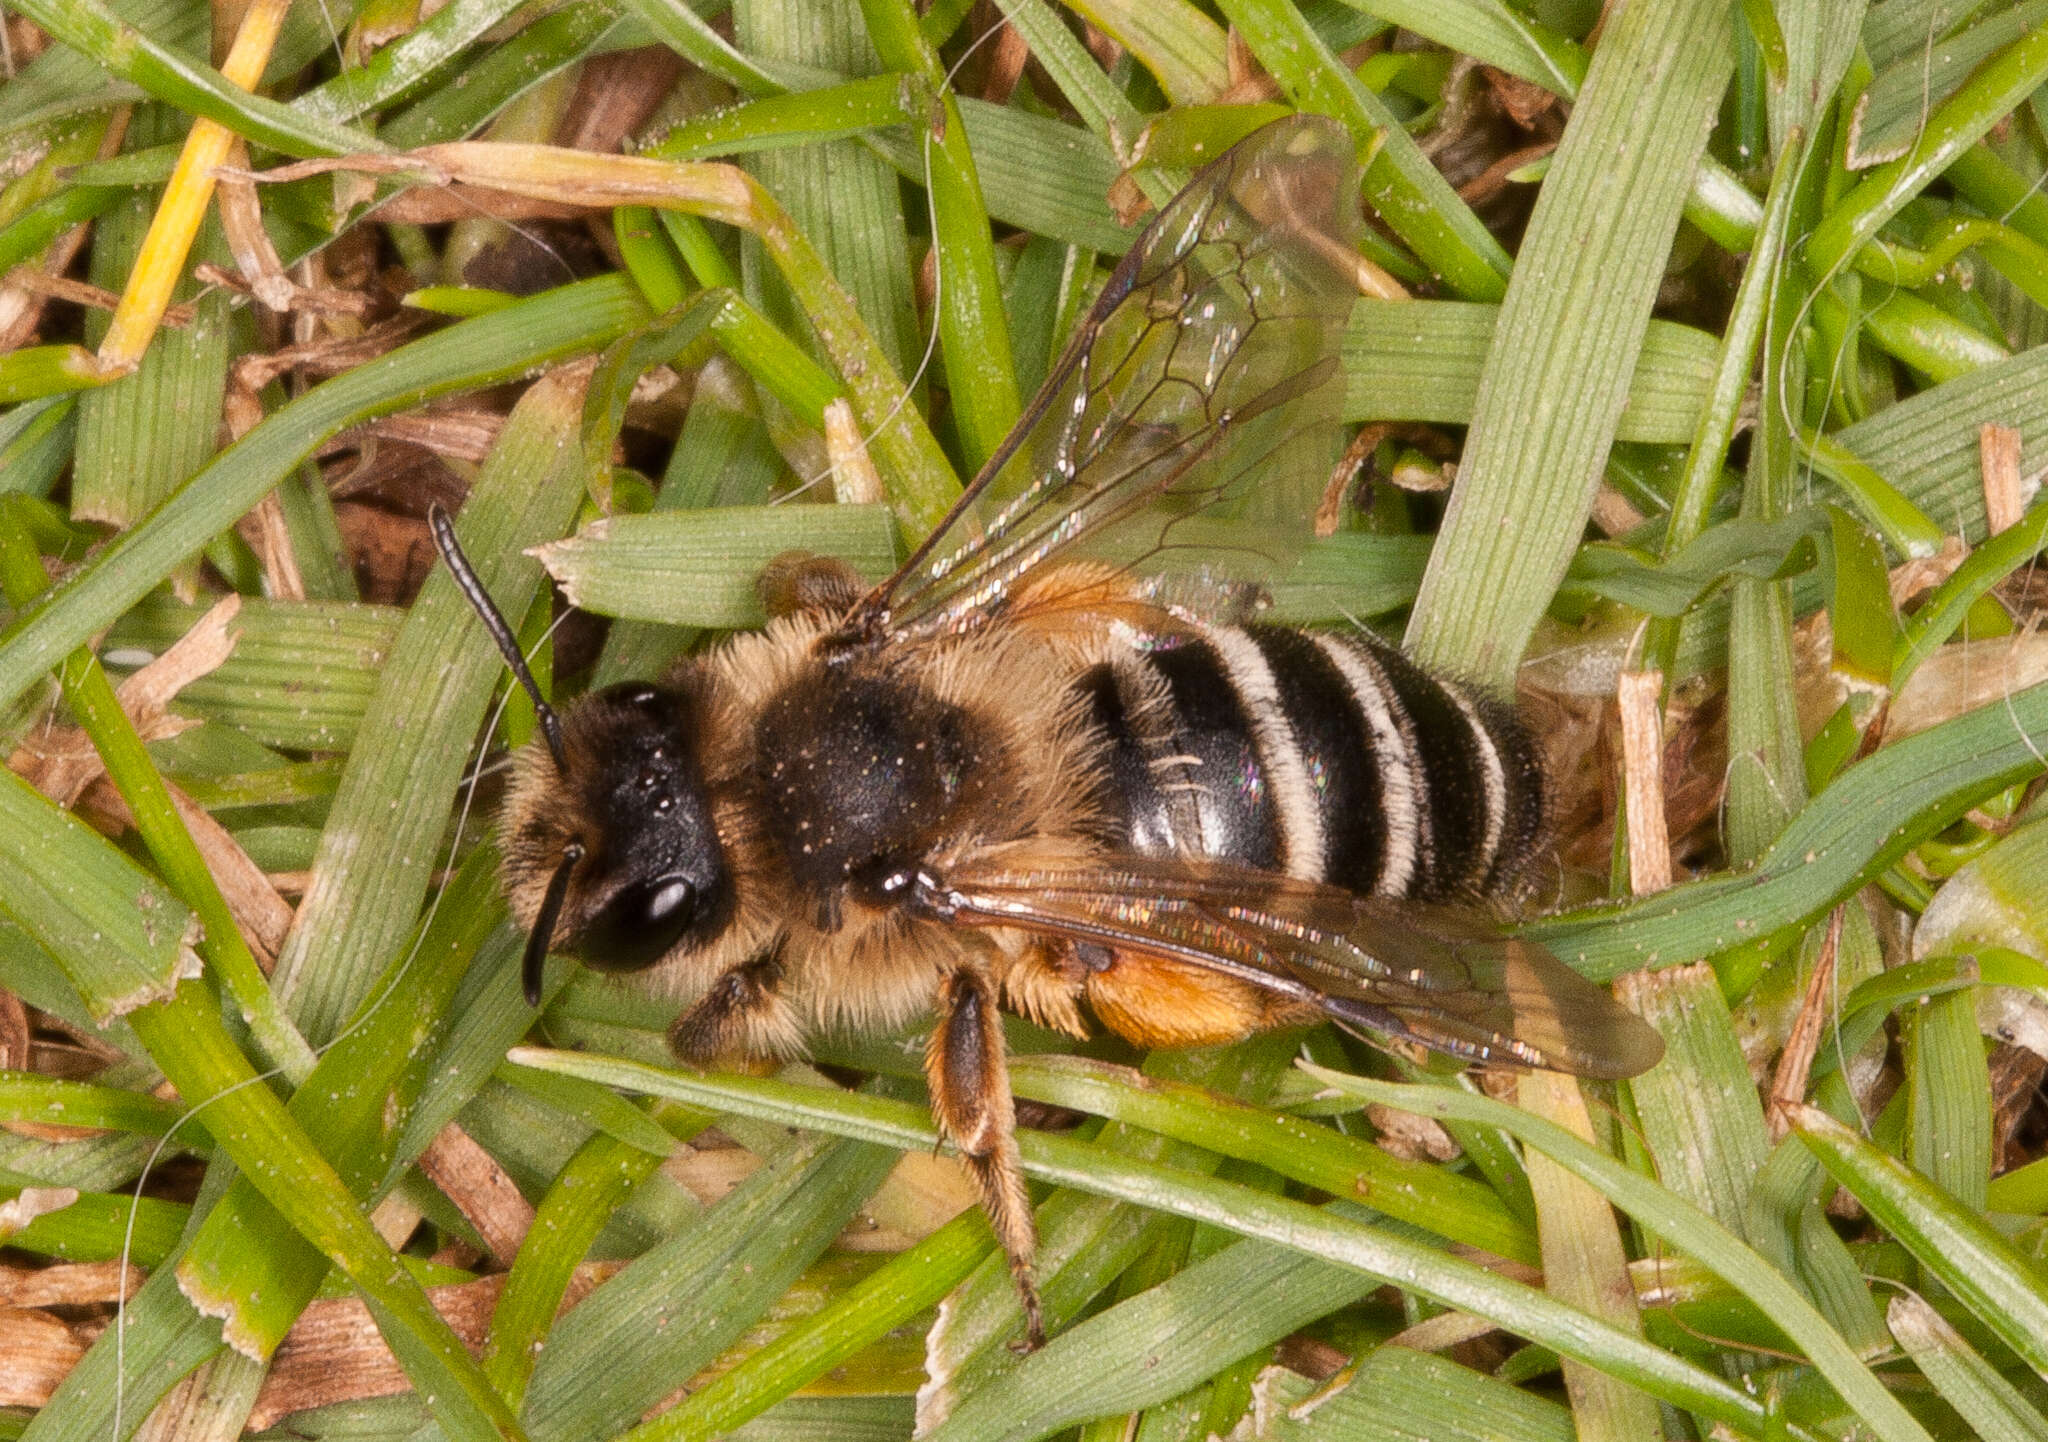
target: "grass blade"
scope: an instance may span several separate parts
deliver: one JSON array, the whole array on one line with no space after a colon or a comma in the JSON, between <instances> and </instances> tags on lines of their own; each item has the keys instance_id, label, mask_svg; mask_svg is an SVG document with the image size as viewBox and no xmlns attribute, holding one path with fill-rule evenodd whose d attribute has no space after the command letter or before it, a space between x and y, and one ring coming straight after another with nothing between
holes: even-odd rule
<instances>
[{"instance_id":1,"label":"grass blade","mask_svg":"<svg viewBox=\"0 0 2048 1442\"><path fill-rule=\"evenodd\" d=\"M1449 509L1408 630L1407 643L1419 658L1505 687L1579 539L1636 360L1670 240L1729 71L1731 7L1713 0L1626 9L1604 36L1537 203L1506 300Z\"/></svg>"},{"instance_id":2,"label":"grass blade","mask_svg":"<svg viewBox=\"0 0 2048 1442\"><path fill-rule=\"evenodd\" d=\"M1120 1198L1301 1251L1402 1286L1432 1300L1476 1313L1676 1404L1737 1426L1760 1427L1765 1410L1758 1400L1698 1368L1535 1291L1383 1229L1371 1228L1291 1200L1175 1169L1140 1163L1070 1137L1026 1132L1019 1136L1026 1173L1063 1186ZM692 1074L581 1054L520 1047L511 1054L515 1061L704 1106L756 1115L785 1125L824 1130L905 1150L933 1146L934 1131L922 1108L770 1080ZM1923 1439L1916 1424L1895 1435Z\"/></svg>"},{"instance_id":3,"label":"grass blade","mask_svg":"<svg viewBox=\"0 0 2048 1442\"><path fill-rule=\"evenodd\" d=\"M2048 1377L2048 1276L1969 1208L1816 1107L1801 1106L1792 1115L1795 1132L1844 1188L1997 1336L2036 1371Z\"/></svg>"}]
</instances>

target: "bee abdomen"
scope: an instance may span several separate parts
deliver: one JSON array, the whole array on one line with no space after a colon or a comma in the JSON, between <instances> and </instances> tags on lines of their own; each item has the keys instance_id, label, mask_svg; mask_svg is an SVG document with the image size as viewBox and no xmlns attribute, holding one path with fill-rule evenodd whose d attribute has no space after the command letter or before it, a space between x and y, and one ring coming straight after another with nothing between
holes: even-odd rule
<instances>
[{"instance_id":1,"label":"bee abdomen","mask_svg":"<svg viewBox=\"0 0 2048 1442\"><path fill-rule=\"evenodd\" d=\"M1535 846L1542 825L1543 791L1534 743L1511 707L1427 672L1375 637L1257 626L1209 628L1168 648L1139 653L1096 668L1081 682L1106 749L1099 789L1112 844L1148 853L1205 856L1388 897L1440 898L1497 892L1512 888Z\"/></svg>"}]
</instances>

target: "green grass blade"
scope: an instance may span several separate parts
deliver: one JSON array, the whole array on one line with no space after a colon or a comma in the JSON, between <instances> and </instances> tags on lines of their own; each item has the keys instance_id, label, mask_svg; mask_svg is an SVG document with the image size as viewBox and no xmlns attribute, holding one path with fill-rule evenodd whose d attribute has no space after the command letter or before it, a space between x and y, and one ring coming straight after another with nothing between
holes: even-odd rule
<instances>
[{"instance_id":1,"label":"green grass blade","mask_svg":"<svg viewBox=\"0 0 2048 1442\"><path fill-rule=\"evenodd\" d=\"M199 951L228 989L265 1060L296 1082L312 1068L312 1055L304 1040L282 1013L216 881L110 681L90 651L80 651L63 666L59 679L74 715L91 740L160 870L202 925ZM30 603L44 587L42 567L14 511L20 503L0 503L0 565L7 598L18 605Z\"/></svg>"},{"instance_id":2,"label":"green grass blade","mask_svg":"<svg viewBox=\"0 0 2048 1442\"><path fill-rule=\"evenodd\" d=\"M1926 118L1907 153L1869 172L1817 225L1808 241L1806 263L1815 274L1827 276L1847 262L1882 226L2048 78L2048 26L2037 26L2017 39L1974 72L1965 84Z\"/></svg>"},{"instance_id":3,"label":"green grass blade","mask_svg":"<svg viewBox=\"0 0 2048 1442\"><path fill-rule=\"evenodd\" d=\"M1914 846L1942 830L1975 803L2041 771L2040 738L2048 733L2048 684L2013 693L2007 704L1982 708L1890 746L1852 767L1798 814L1752 871L1689 882L1623 907L1557 918L1530 925L1526 930L1586 974L1602 981L1643 966L1670 965L1769 940L1781 931L1808 923L1885 871Z\"/></svg>"},{"instance_id":4,"label":"green grass blade","mask_svg":"<svg viewBox=\"0 0 2048 1442\"><path fill-rule=\"evenodd\" d=\"M534 1221L510 1269L491 1320L483 1363L485 1373L513 1407L519 1406L543 1340L554 1321L575 1269L618 1205L659 1166L662 1157L604 1136L593 1136L568 1160L536 1210Z\"/></svg>"},{"instance_id":5,"label":"green grass blade","mask_svg":"<svg viewBox=\"0 0 2048 1442\"><path fill-rule=\"evenodd\" d=\"M1453 1116L1496 1126L1541 1151L1593 1185L1628 1214L1676 1248L1703 1263L1751 1299L1805 1351L1807 1357L1878 1436L1927 1442L1926 1432L1857 1357L1799 1290L1735 1235L1701 1209L1572 1136L1562 1128L1491 1099L1440 1086L1406 1086L1357 1078L1319 1068L1306 1068L1329 1086L1425 1116Z\"/></svg>"},{"instance_id":6,"label":"green grass blade","mask_svg":"<svg viewBox=\"0 0 2048 1442\"><path fill-rule=\"evenodd\" d=\"M771 96L689 118L640 153L670 160L721 158L856 136L873 129L916 123L925 117L915 103L920 97L919 88L905 76L891 73L849 81L840 85Z\"/></svg>"},{"instance_id":7,"label":"green grass blade","mask_svg":"<svg viewBox=\"0 0 2048 1442\"><path fill-rule=\"evenodd\" d=\"M82 1360L75 1365L21 1435L24 1442L123 1442L142 1424L158 1397L220 1350L220 1323L199 1314L177 1289L173 1268L160 1265L125 1305L122 1328L107 1330Z\"/></svg>"},{"instance_id":8,"label":"green grass blade","mask_svg":"<svg viewBox=\"0 0 2048 1442\"><path fill-rule=\"evenodd\" d=\"M985 1218L969 1210L895 1257L825 1307L696 1392L677 1408L624 1434L620 1442L712 1442L857 1353L862 1348L931 1307L993 1249Z\"/></svg>"},{"instance_id":9,"label":"green grass blade","mask_svg":"<svg viewBox=\"0 0 2048 1442\"><path fill-rule=\"evenodd\" d=\"M710 1209L699 1222L637 1259L598 1294L605 1305L575 1308L551 1331L534 1370L525 1413L536 1442L596 1442L630 1426L731 1344L828 1244L894 1163L893 1155L879 1148L813 1138L794 1144Z\"/></svg>"},{"instance_id":10,"label":"green grass blade","mask_svg":"<svg viewBox=\"0 0 2048 1442\"><path fill-rule=\"evenodd\" d=\"M979 470L1017 420L1021 404L1011 364L1010 335L991 241L989 213L969 136L958 103L946 86L945 66L924 39L908 0L863 0L869 31L885 64L918 77L939 97L922 145L937 265L937 320L950 397L970 473Z\"/></svg>"},{"instance_id":11,"label":"green grass blade","mask_svg":"<svg viewBox=\"0 0 2048 1442\"><path fill-rule=\"evenodd\" d=\"M377 992L351 1027L323 1052L317 1066L288 1102L289 1114L321 1148L354 1198L369 1200L394 1160L393 1150L426 1077L426 1058L448 1024L450 1002L496 917L492 857L485 848L467 862L415 947L395 959ZM269 1357L321 1283L326 1261L288 1230L250 1179L238 1178L201 1225L179 1266L182 1289L211 1313L224 1318L228 1343L252 1357Z\"/></svg>"},{"instance_id":12,"label":"green grass blade","mask_svg":"<svg viewBox=\"0 0 2048 1442\"><path fill-rule=\"evenodd\" d=\"M1511 284L1444 526L1409 627L1407 642L1420 659L1505 686L1579 539L1615 428L1681 207L1729 71L1731 8L1712 0L1624 10L1604 35L1530 222Z\"/></svg>"},{"instance_id":13,"label":"green grass blade","mask_svg":"<svg viewBox=\"0 0 2048 1442\"><path fill-rule=\"evenodd\" d=\"M1170 103L1183 104L1209 100L1229 84L1226 38L1221 27L1187 0L1084 0L1072 7L1131 53L1156 79Z\"/></svg>"},{"instance_id":14,"label":"green grass blade","mask_svg":"<svg viewBox=\"0 0 2048 1442\"><path fill-rule=\"evenodd\" d=\"M1983 1442L2025 1442L2048 1433L2048 1417L2027 1402L2024 1396L1979 1354L1921 1297L1904 1293L1889 1303L1888 1319L1892 1334L1950 1405L1956 1408Z\"/></svg>"},{"instance_id":15,"label":"green grass blade","mask_svg":"<svg viewBox=\"0 0 2048 1442\"><path fill-rule=\"evenodd\" d=\"M1033 56L1046 70L1063 97L1079 115L1084 126L1106 142L1116 135L1134 135L1144 122L1139 110L1102 70L1046 0L996 0L1009 22L1026 41Z\"/></svg>"},{"instance_id":16,"label":"green grass blade","mask_svg":"<svg viewBox=\"0 0 2048 1442\"><path fill-rule=\"evenodd\" d=\"M0 908L59 962L97 1023L123 1016L144 1005L166 1003L180 982L199 975L198 920L170 891L80 821L54 805L12 771L0 770Z\"/></svg>"},{"instance_id":17,"label":"green grass blade","mask_svg":"<svg viewBox=\"0 0 2048 1442\"><path fill-rule=\"evenodd\" d=\"M403 615L391 607L326 603L287 603L245 598L236 620L238 635L235 651L220 668L180 692L180 713L225 723L266 747L334 753L351 747L373 691L375 674L389 656ZM129 666L139 654L158 655L196 622L204 609L155 595L124 615L107 634L101 653Z\"/></svg>"},{"instance_id":18,"label":"green grass blade","mask_svg":"<svg viewBox=\"0 0 2048 1442\"><path fill-rule=\"evenodd\" d=\"M1139 1276L1169 1241L1186 1230L1176 1220L1109 1198L1056 1190L1038 1211L1041 1242L1037 1262L1045 1320L1054 1332L1062 1331L1110 1288L1127 1297L1144 1285ZM993 1255L951 1298L925 1341L927 1385L920 1389L919 1416L923 1427L937 1426L968 1398L998 1385L1023 1364L1010 1347L1021 1325L1021 1310L1005 1260ZM1227 1097L1263 1098L1286 1066L1286 1052L1267 1037L1237 1046L1182 1052L1155 1052L1145 1063L1146 1078L1181 1087L1197 1086ZM1118 1154L1207 1174L1221 1165L1220 1155L1124 1123L1111 1123L1098 1134L1097 1144ZM1275 1266L1292 1265L1291 1256Z\"/></svg>"},{"instance_id":19,"label":"green grass blade","mask_svg":"<svg viewBox=\"0 0 2048 1442\"><path fill-rule=\"evenodd\" d=\"M1982 1211L1994 1155L1991 1083L1971 989L1932 998L1901 1013L1901 1041L1905 1074L1906 1130L1905 1159L1932 1183L1966 1206Z\"/></svg>"},{"instance_id":20,"label":"green grass blade","mask_svg":"<svg viewBox=\"0 0 2048 1442\"><path fill-rule=\"evenodd\" d=\"M55 1212L45 1213L8 1236L8 1246L58 1260L74 1262L112 1261L125 1257L136 1266L153 1271L175 1252L192 1209L186 1205L131 1195L80 1192L72 1202ZM0 1200L14 1200L22 1188L11 1186L0 1189Z\"/></svg>"},{"instance_id":21,"label":"green grass blade","mask_svg":"<svg viewBox=\"0 0 2048 1442\"><path fill-rule=\"evenodd\" d=\"M1535 1238L1480 1185L1431 1165L1397 1158L1370 1143L1279 1113L1256 1108L1200 1088L1139 1076L1108 1064L1061 1056L1016 1057L1010 1067L1016 1095L1105 1116L1227 1156L1256 1163L1314 1188L1351 1199L1465 1245L1523 1261L1535 1260Z\"/></svg>"},{"instance_id":22,"label":"green grass blade","mask_svg":"<svg viewBox=\"0 0 2048 1442\"><path fill-rule=\"evenodd\" d=\"M1382 218L1457 295L1474 301L1501 299L1510 263L1505 251L1431 163L1382 101L1338 61L1292 5L1226 0L1221 8L1258 57L1300 107L1334 115L1359 137L1376 137L1365 172L1366 197Z\"/></svg>"},{"instance_id":23,"label":"green grass blade","mask_svg":"<svg viewBox=\"0 0 2048 1442\"><path fill-rule=\"evenodd\" d=\"M765 563L783 551L798 549L843 559L868 581L884 579L897 563L890 509L880 505L803 505L799 504L619 515L592 523L574 537L542 545L537 554L572 604L598 613L669 624L719 628L756 627L767 620L755 586Z\"/></svg>"},{"instance_id":24,"label":"green grass blade","mask_svg":"<svg viewBox=\"0 0 2048 1442\"><path fill-rule=\"evenodd\" d=\"M1572 1414L1555 1403L1438 1356L1397 1346L1376 1348L1351 1371L1321 1385L1276 1366L1260 1376L1260 1410L1270 1421L1259 1433L1259 1442L1371 1442L1400 1437L1427 1437L1432 1442L1578 1442Z\"/></svg>"},{"instance_id":25,"label":"green grass blade","mask_svg":"<svg viewBox=\"0 0 2048 1442\"><path fill-rule=\"evenodd\" d=\"M1235 1361L1366 1294L1374 1284L1357 1271L1261 1241L1232 1244L1167 1279L1061 1332L1023 1363L973 1389L941 1424L922 1435L930 1442L1029 1442L1081 1421L1163 1404ZM1370 1218L1365 1209L1337 1203L1330 1210L1340 1215Z\"/></svg>"},{"instance_id":26,"label":"green grass blade","mask_svg":"<svg viewBox=\"0 0 2048 1442\"><path fill-rule=\"evenodd\" d=\"M374 51L364 63L346 70L338 76L297 96L292 107L308 117L343 124L386 106L396 98L428 82L435 73L518 8L518 0L452 0L402 36Z\"/></svg>"},{"instance_id":27,"label":"green grass blade","mask_svg":"<svg viewBox=\"0 0 2048 1442\"><path fill-rule=\"evenodd\" d=\"M1535 1291L1384 1229L1368 1227L1268 1193L1170 1168L1143 1164L1069 1137L1027 1132L1019 1136L1026 1173L1063 1186L1113 1196L1301 1251L1400 1285L1445 1306L1463 1308L1683 1407L1734 1425L1757 1427L1764 1407L1740 1389ZM748 1113L785 1125L824 1130L905 1150L933 1146L934 1131L922 1108L770 1080L692 1074L581 1054L521 1048L511 1054L516 1061L716 1109ZM1920 1438L1917 1427L1898 1435Z\"/></svg>"},{"instance_id":28,"label":"green grass blade","mask_svg":"<svg viewBox=\"0 0 2048 1442\"><path fill-rule=\"evenodd\" d=\"M116 538L45 600L15 616L0 635L0 705L21 695L43 672L145 595L168 570L238 518L326 438L353 423L437 396L518 378L537 366L599 348L645 316L630 281L619 275L563 287L491 315L478 317L401 348L378 363L331 380L269 418L191 479L142 523Z\"/></svg>"},{"instance_id":29,"label":"green grass blade","mask_svg":"<svg viewBox=\"0 0 2048 1442\"><path fill-rule=\"evenodd\" d=\"M353 751L334 800L309 889L278 959L273 982L307 1035L319 1045L334 1036L411 930L435 869L452 796L504 665L448 572L436 569L408 614L363 724L384 742ZM583 496L576 438L582 417L583 379L557 374L530 388L506 426L458 519L458 532L477 572L507 615L523 615L539 582L539 567L519 552L564 530Z\"/></svg>"},{"instance_id":30,"label":"green grass blade","mask_svg":"<svg viewBox=\"0 0 2048 1442\"><path fill-rule=\"evenodd\" d=\"M1346 0L1343 2L1429 39L1435 43L1570 98L1575 94L1586 73L1587 57L1581 45L1499 0Z\"/></svg>"},{"instance_id":31,"label":"green grass blade","mask_svg":"<svg viewBox=\"0 0 2048 1442\"><path fill-rule=\"evenodd\" d=\"M46 1124L108 1129L154 1135L166 1135L183 1120L183 1109L159 1098L121 1088L43 1076L32 1072L0 1070L0 1118ZM204 1130L196 1125L185 1129L181 1144L205 1144Z\"/></svg>"},{"instance_id":32,"label":"green grass blade","mask_svg":"<svg viewBox=\"0 0 2048 1442\"><path fill-rule=\"evenodd\" d=\"M2039 1263L2019 1252L1981 1217L1917 1173L1815 1107L1799 1107L1793 1118L1795 1131L1845 1189L1934 1276L2034 1370L2048 1376L2048 1281Z\"/></svg>"},{"instance_id":33,"label":"green grass blade","mask_svg":"<svg viewBox=\"0 0 2048 1442\"><path fill-rule=\"evenodd\" d=\"M1411 421L1463 426L1472 423L1480 392L1483 369L1495 346L1502 311L1496 306L1450 301L1381 301L1363 298L1356 305L1342 343L1346 388L1344 418L1353 421ZM1689 441L1701 415L1701 397L1714 375L1717 346L1712 337L1694 328L1652 319L1629 379L1615 438L1657 445Z\"/></svg>"},{"instance_id":34,"label":"green grass blade","mask_svg":"<svg viewBox=\"0 0 2048 1442\"><path fill-rule=\"evenodd\" d=\"M523 1434L421 1287L381 1240L338 1176L275 1095L257 1077L220 1025L217 1002L205 988L188 983L169 1001L154 1003L132 1013L129 1022L188 1104L202 1108L219 1145L279 1215L345 1273L382 1315L379 1325L422 1391L431 1397L452 1442L515 1441Z\"/></svg>"},{"instance_id":35,"label":"green grass blade","mask_svg":"<svg viewBox=\"0 0 2048 1442\"><path fill-rule=\"evenodd\" d=\"M496 112L530 88L543 83L596 47L617 24L618 7L609 0L576 0L540 18L474 62L464 64L460 74L391 119L381 132L387 143L402 148L457 139L483 126Z\"/></svg>"},{"instance_id":36,"label":"green grass blade","mask_svg":"<svg viewBox=\"0 0 2048 1442\"><path fill-rule=\"evenodd\" d=\"M127 23L98 0L23 0L18 9L54 36L159 99L189 114L206 116L247 139L292 156L326 156L384 150L384 144L361 131L303 115L294 107L263 98L229 82L211 67L195 63Z\"/></svg>"}]
</instances>

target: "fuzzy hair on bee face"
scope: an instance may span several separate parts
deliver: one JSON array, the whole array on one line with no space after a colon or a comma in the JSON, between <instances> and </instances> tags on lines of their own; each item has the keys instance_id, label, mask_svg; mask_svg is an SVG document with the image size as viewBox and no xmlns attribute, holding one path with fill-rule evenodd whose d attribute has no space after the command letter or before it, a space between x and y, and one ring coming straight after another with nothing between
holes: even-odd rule
<instances>
[{"instance_id":1,"label":"fuzzy hair on bee face","mask_svg":"<svg viewBox=\"0 0 2048 1442\"><path fill-rule=\"evenodd\" d=\"M543 942L603 971L638 971L675 950L706 945L727 930L735 911L734 878L711 812L700 759L706 715L701 678L687 665L659 683L623 683L580 700L561 720L562 762L537 745L520 753L502 825L505 887L516 918L537 933L544 928L552 934Z\"/></svg>"}]
</instances>

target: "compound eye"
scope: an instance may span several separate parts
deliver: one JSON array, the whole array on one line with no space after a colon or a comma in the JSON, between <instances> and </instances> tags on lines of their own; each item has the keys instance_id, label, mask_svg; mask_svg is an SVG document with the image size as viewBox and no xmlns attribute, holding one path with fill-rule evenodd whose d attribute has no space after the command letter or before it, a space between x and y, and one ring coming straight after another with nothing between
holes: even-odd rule
<instances>
[{"instance_id":1,"label":"compound eye","mask_svg":"<svg viewBox=\"0 0 2048 1442\"><path fill-rule=\"evenodd\" d=\"M612 897L592 919L575 949L585 964L597 970L613 972L636 971L654 964L670 951L690 929L699 911L699 891L685 877L673 873L629 884Z\"/></svg>"}]
</instances>

